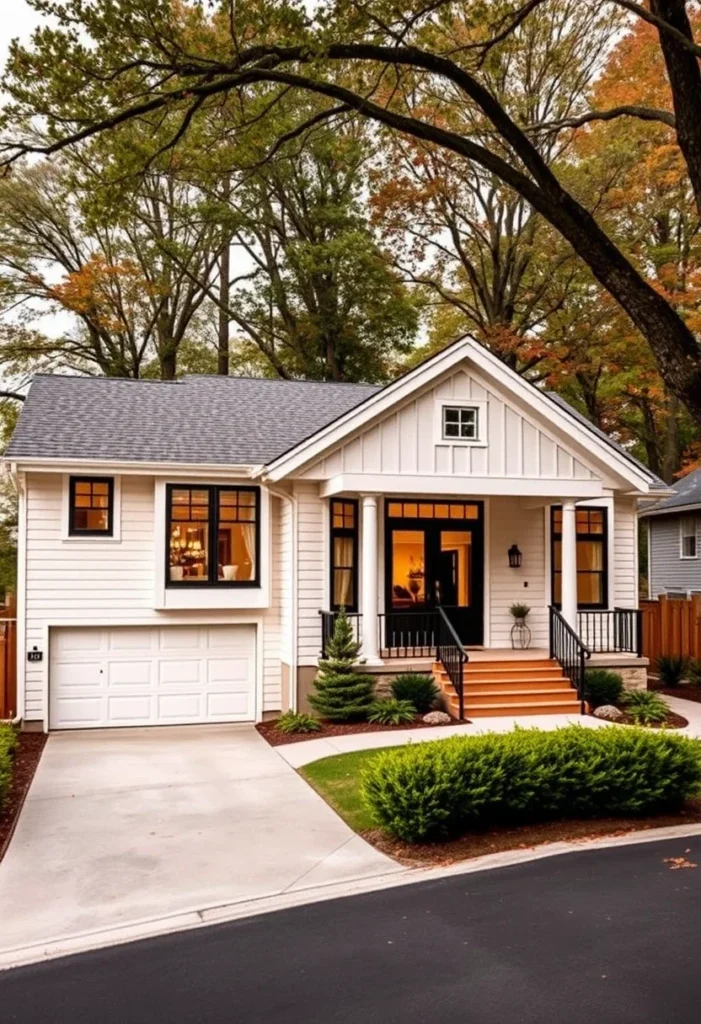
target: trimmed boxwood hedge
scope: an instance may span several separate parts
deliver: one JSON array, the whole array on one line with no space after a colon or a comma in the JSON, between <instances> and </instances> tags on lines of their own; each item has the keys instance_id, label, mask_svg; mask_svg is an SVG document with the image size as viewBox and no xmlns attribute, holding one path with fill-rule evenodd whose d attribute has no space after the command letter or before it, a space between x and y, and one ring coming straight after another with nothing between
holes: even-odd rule
<instances>
[{"instance_id":1,"label":"trimmed boxwood hedge","mask_svg":"<svg viewBox=\"0 0 701 1024\"><path fill-rule=\"evenodd\" d=\"M575 725L550 732L519 728L510 733L463 737L417 744L379 754L364 770L361 782L362 796L378 825L400 839L411 842L450 838L483 826L572 817L638 816L679 808L688 797L701 790L701 742L673 734L616 727L593 729Z\"/></svg>"},{"instance_id":2,"label":"trimmed boxwood hedge","mask_svg":"<svg viewBox=\"0 0 701 1024\"><path fill-rule=\"evenodd\" d=\"M16 731L14 727L7 723L0 723L0 811L2 810L4 799L10 784L13 756L17 741Z\"/></svg>"}]
</instances>

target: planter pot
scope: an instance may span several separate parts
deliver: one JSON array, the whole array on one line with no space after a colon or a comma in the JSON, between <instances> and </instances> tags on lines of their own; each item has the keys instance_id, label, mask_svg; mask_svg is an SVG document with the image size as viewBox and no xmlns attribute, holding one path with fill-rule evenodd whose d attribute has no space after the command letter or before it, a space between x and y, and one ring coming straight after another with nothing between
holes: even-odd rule
<instances>
[{"instance_id":1,"label":"planter pot","mask_svg":"<svg viewBox=\"0 0 701 1024\"><path fill-rule=\"evenodd\" d=\"M527 624L525 619L516 619L511 629L511 644L513 649L529 649L532 637L531 632Z\"/></svg>"},{"instance_id":2,"label":"planter pot","mask_svg":"<svg viewBox=\"0 0 701 1024\"><path fill-rule=\"evenodd\" d=\"M170 579L173 581L179 581L183 579L183 573L184 571L182 566L170 566Z\"/></svg>"},{"instance_id":3,"label":"planter pot","mask_svg":"<svg viewBox=\"0 0 701 1024\"><path fill-rule=\"evenodd\" d=\"M235 580L238 566L232 565L222 565L222 571L224 580L229 581Z\"/></svg>"}]
</instances>

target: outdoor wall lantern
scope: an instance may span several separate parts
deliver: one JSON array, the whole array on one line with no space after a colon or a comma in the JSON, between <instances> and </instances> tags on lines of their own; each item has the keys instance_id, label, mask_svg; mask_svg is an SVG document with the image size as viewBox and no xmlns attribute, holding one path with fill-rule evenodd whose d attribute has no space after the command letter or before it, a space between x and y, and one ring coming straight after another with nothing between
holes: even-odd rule
<instances>
[{"instance_id":1,"label":"outdoor wall lantern","mask_svg":"<svg viewBox=\"0 0 701 1024\"><path fill-rule=\"evenodd\" d=\"M522 561L522 553L516 544L513 544L508 551L509 566L512 568L517 568L521 567Z\"/></svg>"}]
</instances>

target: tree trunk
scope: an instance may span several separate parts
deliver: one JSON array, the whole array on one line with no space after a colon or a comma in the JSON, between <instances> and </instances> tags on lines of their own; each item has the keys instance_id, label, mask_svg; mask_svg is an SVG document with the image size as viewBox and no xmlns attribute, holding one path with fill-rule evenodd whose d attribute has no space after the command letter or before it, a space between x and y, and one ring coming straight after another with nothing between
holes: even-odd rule
<instances>
[{"instance_id":1,"label":"tree trunk","mask_svg":"<svg viewBox=\"0 0 701 1024\"><path fill-rule=\"evenodd\" d=\"M218 325L217 375L228 376L230 369L229 344L229 330L230 322L228 313L230 294L230 236L227 232L219 260L219 292Z\"/></svg>"},{"instance_id":2,"label":"tree trunk","mask_svg":"<svg viewBox=\"0 0 701 1024\"><path fill-rule=\"evenodd\" d=\"M177 356L176 349L169 346L160 355L161 380L174 380L176 376L177 360Z\"/></svg>"},{"instance_id":3,"label":"tree trunk","mask_svg":"<svg viewBox=\"0 0 701 1024\"><path fill-rule=\"evenodd\" d=\"M679 469L681 460L680 456L679 435L679 401L675 395L670 395L668 403L668 413L664 441L663 479L670 484L674 483L676 474Z\"/></svg>"}]
</instances>

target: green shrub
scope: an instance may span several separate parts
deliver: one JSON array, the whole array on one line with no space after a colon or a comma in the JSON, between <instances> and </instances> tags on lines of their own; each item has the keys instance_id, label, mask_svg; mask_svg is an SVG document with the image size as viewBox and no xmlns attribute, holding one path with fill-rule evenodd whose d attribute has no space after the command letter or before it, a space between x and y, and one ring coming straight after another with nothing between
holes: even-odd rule
<instances>
[{"instance_id":1,"label":"green shrub","mask_svg":"<svg viewBox=\"0 0 701 1024\"><path fill-rule=\"evenodd\" d=\"M11 725L7 723L0 723L0 810L2 810L4 799L9 788L11 776L13 757L17 742L17 734L15 728Z\"/></svg>"},{"instance_id":2,"label":"green shrub","mask_svg":"<svg viewBox=\"0 0 701 1024\"><path fill-rule=\"evenodd\" d=\"M678 687L686 673L688 666L688 659L681 656L671 655L660 655L657 660L657 671L662 687L667 688L674 688Z\"/></svg>"},{"instance_id":3,"label":"green shrub","mask_svg":"<svg viewBox=\"0 0 701 1024\"><path fill-rule=\"evenodd\" d=\"M393 695L397 700L410 702L418 713L423 714L429 711L433 706L440 692L432 676L427 674L413 673L406 673L398 675L393 681L391 687Z\"/></svg>"},{"instance_id":4,"label":"green shrub","mask_svg":"<svg viewBox=\"0 0 701 1024\"><path fill-rule=\"evenodd\" d=\"M624 694L621 701L624 709L634 720L637 725L649 725L665 722L669 713L669 708L661 696L654 691L643 690L639 691L629 691Z\"/></svg>"},{"instance_id":5,"label":"green shrub","mask_svg":"<svg viewBox=\"0 0 701 1024\"><path fill-rule=\"evenodd\" d=\"M624 688L624 683L620 674L604 669L590 669L585 672L584 689L585 699L593 709L606 705L616 705L621 698Z\"/></svg>"},{"instance_id":6,"label":"green shrub","mask_svg":"<svg viewBox=\"0 0 701 1024\"><path fill-rule=\"evenodd\" d=\"M532 608L524 603L515 603L510 606L509 612L515 620L525 620L528 616Z\"/></svg>"},{"instance_id":7,"label":"green shrub","mask_svg":"<svg viewBox=\"0 0 701 1024\"><path fill-rule=\"evenodd\" d=\"M320 727L319 721L311 715L304 713L299 713L289 710L281 715L279 719L275 722L276 728L283 733L307 733L319 731Z\"/></svg>"},{"instance_id":8,"label":"green shrub","mask_svg":"<svg viewBox=\"0 0 701 1024\"><path fill-rule=\"evenodd\" d=\"M327 645L326 657L319 661L319 670L314 683L316 693L309 695L309 703L318 714L333 721L346 721L365 718L369 707L374 702L374 682L370 675L358 671L356 665L361 645L355 640L352 625L342 609L336 617L333 634Z\"/></svg>"},{"instance_id":9,"label":"green shrub","mask_svg":"<svg viewBox=\"0 0 701 1024\"><path fill-rule=\"evenodd\" d=\"M690 685L697 686L701 686L701 660L693 659L688 664L686 671L686 678Z\"/></svg>"},{"instance_id":10,"label":"green shrub","mask_svg":"<svg viewBox=\"0 0 701 1024\"><path fill-rule=\"evenodd\" d=\"M375 701L368 711L368 721L376 724L397 725L415 721L417 711L415 707L410 701L393 698Z\"/></svg>"},{"instance_id":11,"label":"green shrub","mask_svg":"<svg viewBox=\"0 0 701 1024\"><path fill-rule=\"evenodd\" d=\"M520 729L506 734L489 734L422 743L380 753L362 771L361 794L376 823L400 839L411 842L450 838L473 828L547 819L623 815L643 815L676 808L688 797L701 790L701 743L678 735L621 727L591 729L576 725L550 732Z\"/></svg>"}]
</instances>

